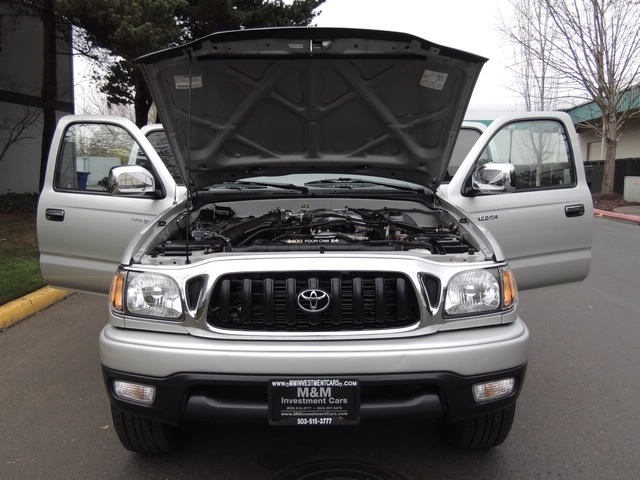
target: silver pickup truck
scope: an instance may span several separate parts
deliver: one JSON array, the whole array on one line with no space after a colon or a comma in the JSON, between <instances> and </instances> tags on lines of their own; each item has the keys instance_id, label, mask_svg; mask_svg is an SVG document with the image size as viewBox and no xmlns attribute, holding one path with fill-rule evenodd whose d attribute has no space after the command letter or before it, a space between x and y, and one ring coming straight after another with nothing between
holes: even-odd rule
<instances>
[{"instance_id":1,"label":"silver pickup truck","mask_svg":"<svg viewBox=\"0 0 640 480\"><path fill-rule=\"evenodd\" d=\"M501 444L510 431L527 364L528 330L517 312L517 290L581 281L588 274L591 258L592 205L574 127L564 113L543 112L509 115L477 131L464 159L449 165L455 146L474 129L460 130L472 89L486 59L402 33L350 29L286 28L219 33L138 59L158 109L163 128L143 132L122 118L68 116L60 119L37 212L42 272L48 284L109 296L108 321L99 338L100 358L116 431L125 448L140 453L168 453L179 446L179 428L191 422L246 420L303 428L356 424L396 415L435 417L446 441L463 448L488 448ZM158 133L165 146L151 146Z\"/></svg>"}]
</instances>

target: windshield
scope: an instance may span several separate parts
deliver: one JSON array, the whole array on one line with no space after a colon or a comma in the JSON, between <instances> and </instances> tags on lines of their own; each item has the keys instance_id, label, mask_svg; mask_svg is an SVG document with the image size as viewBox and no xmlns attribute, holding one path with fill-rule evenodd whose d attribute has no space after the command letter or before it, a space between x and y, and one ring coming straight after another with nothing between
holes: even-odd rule
<instances>
[{"instance_id":1,"label":"windshield","mask_svg":"<svg viewBox=\"0 0 640 480\"><path fill-rule=\"evenodd\" d=\"M157 153L177 184L180 185L185 185L181 178L170 146L164 130L153 130L145 135Z\"/></svg>"},{"instance_id":2,"label":"windshield","mask_svg":"<svg viewBox=\"0 0 640 480\"><path fill-rule=\"evenodd\" d=\"M471 149L483 133L481 131L473 127L467 127L463 126L460 130L450 159L445 177L442 183L448 183L455 174Z\"/></svg>"}]
</instances>

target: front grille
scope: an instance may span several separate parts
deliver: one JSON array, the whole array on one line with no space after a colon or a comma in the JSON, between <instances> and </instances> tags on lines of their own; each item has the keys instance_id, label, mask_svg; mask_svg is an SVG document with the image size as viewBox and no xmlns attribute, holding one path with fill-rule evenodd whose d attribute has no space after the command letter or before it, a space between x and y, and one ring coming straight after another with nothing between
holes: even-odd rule
<instances>
[{"instance_id":1,"label":"front grille","mask_svg":"<svg viewBox=\"0 0 640 480\"><path fill-rule=\"evenodd\" d=\"M413 325L419 321L419 305L416 292L412 283L405 275L391 272L258 272L226 275L218 280L211 295L207 318L208 325L219 328L248 331L299 332L354 331L398 328ZM315 306L318 310L324 306L323 292L329 295L329 305L322 311L309 311ZM299 300L299 295L305 291L308 298Z\"/></svg>"}]
</instances>

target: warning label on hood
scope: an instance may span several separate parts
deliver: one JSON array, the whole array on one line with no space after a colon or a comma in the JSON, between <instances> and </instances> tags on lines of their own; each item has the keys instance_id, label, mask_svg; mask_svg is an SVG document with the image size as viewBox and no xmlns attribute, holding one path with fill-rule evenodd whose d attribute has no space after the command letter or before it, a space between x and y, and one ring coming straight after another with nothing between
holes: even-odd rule
<instances>
[{"instance_id":1,"label":"warning label on hood","mask_svg":"<svg viewBox=\"0 0 640 480\"><path fill-rule=\"evenodd\" d=\"M448 75L447 73L424 70L420 83L421 86L428 88L437 90L441 90L444 88Z\"/></svg>"},{"instance_id":2,"label":"warning label on hood","mask_svg":"<svg viewBox=\"0 0 640 480\"><path fill-rule=\"evenodd\" d=\"M202 88L203 84L201 75L194 75L190 77L187 75L179 75L175 76L174 75L175 87L177 90L184 89L195 88ZM191 82L189 81L191 77Z\"/></svg>"}]
</instances>

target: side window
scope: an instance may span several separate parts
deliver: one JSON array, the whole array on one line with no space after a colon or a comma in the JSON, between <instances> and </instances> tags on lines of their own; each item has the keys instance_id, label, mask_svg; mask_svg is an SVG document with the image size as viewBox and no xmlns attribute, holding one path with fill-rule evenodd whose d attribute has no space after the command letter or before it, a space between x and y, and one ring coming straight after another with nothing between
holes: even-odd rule
<instances>
[{"instance_id":1,"label":"side window","mask_svg":"<svg viewBox=\"0 0 640 480\"><path fill-rule=\"evenodd\" d=\"M54 183L55 189L101 193L107 193L107 179L111 168L128 164L133 151L141 151L129 133L123 128L117 125L99 124L72 124L66 131L59 154Z\"/></svg>"},{"instance_id":2,"label":"side window","mask_svg":"<svg viewBox=\"0 0 640 480\"><path fill-rule=\"evenodd\" d=\"M512 123L499 130L485 149L478 160L476 167L493 162L513 165L515 169L516 180L514 186L516 191L574 186L576 182L575 167L567 136L562 124L553 120L532 120Z\"/></svg>"}]
</instances>

